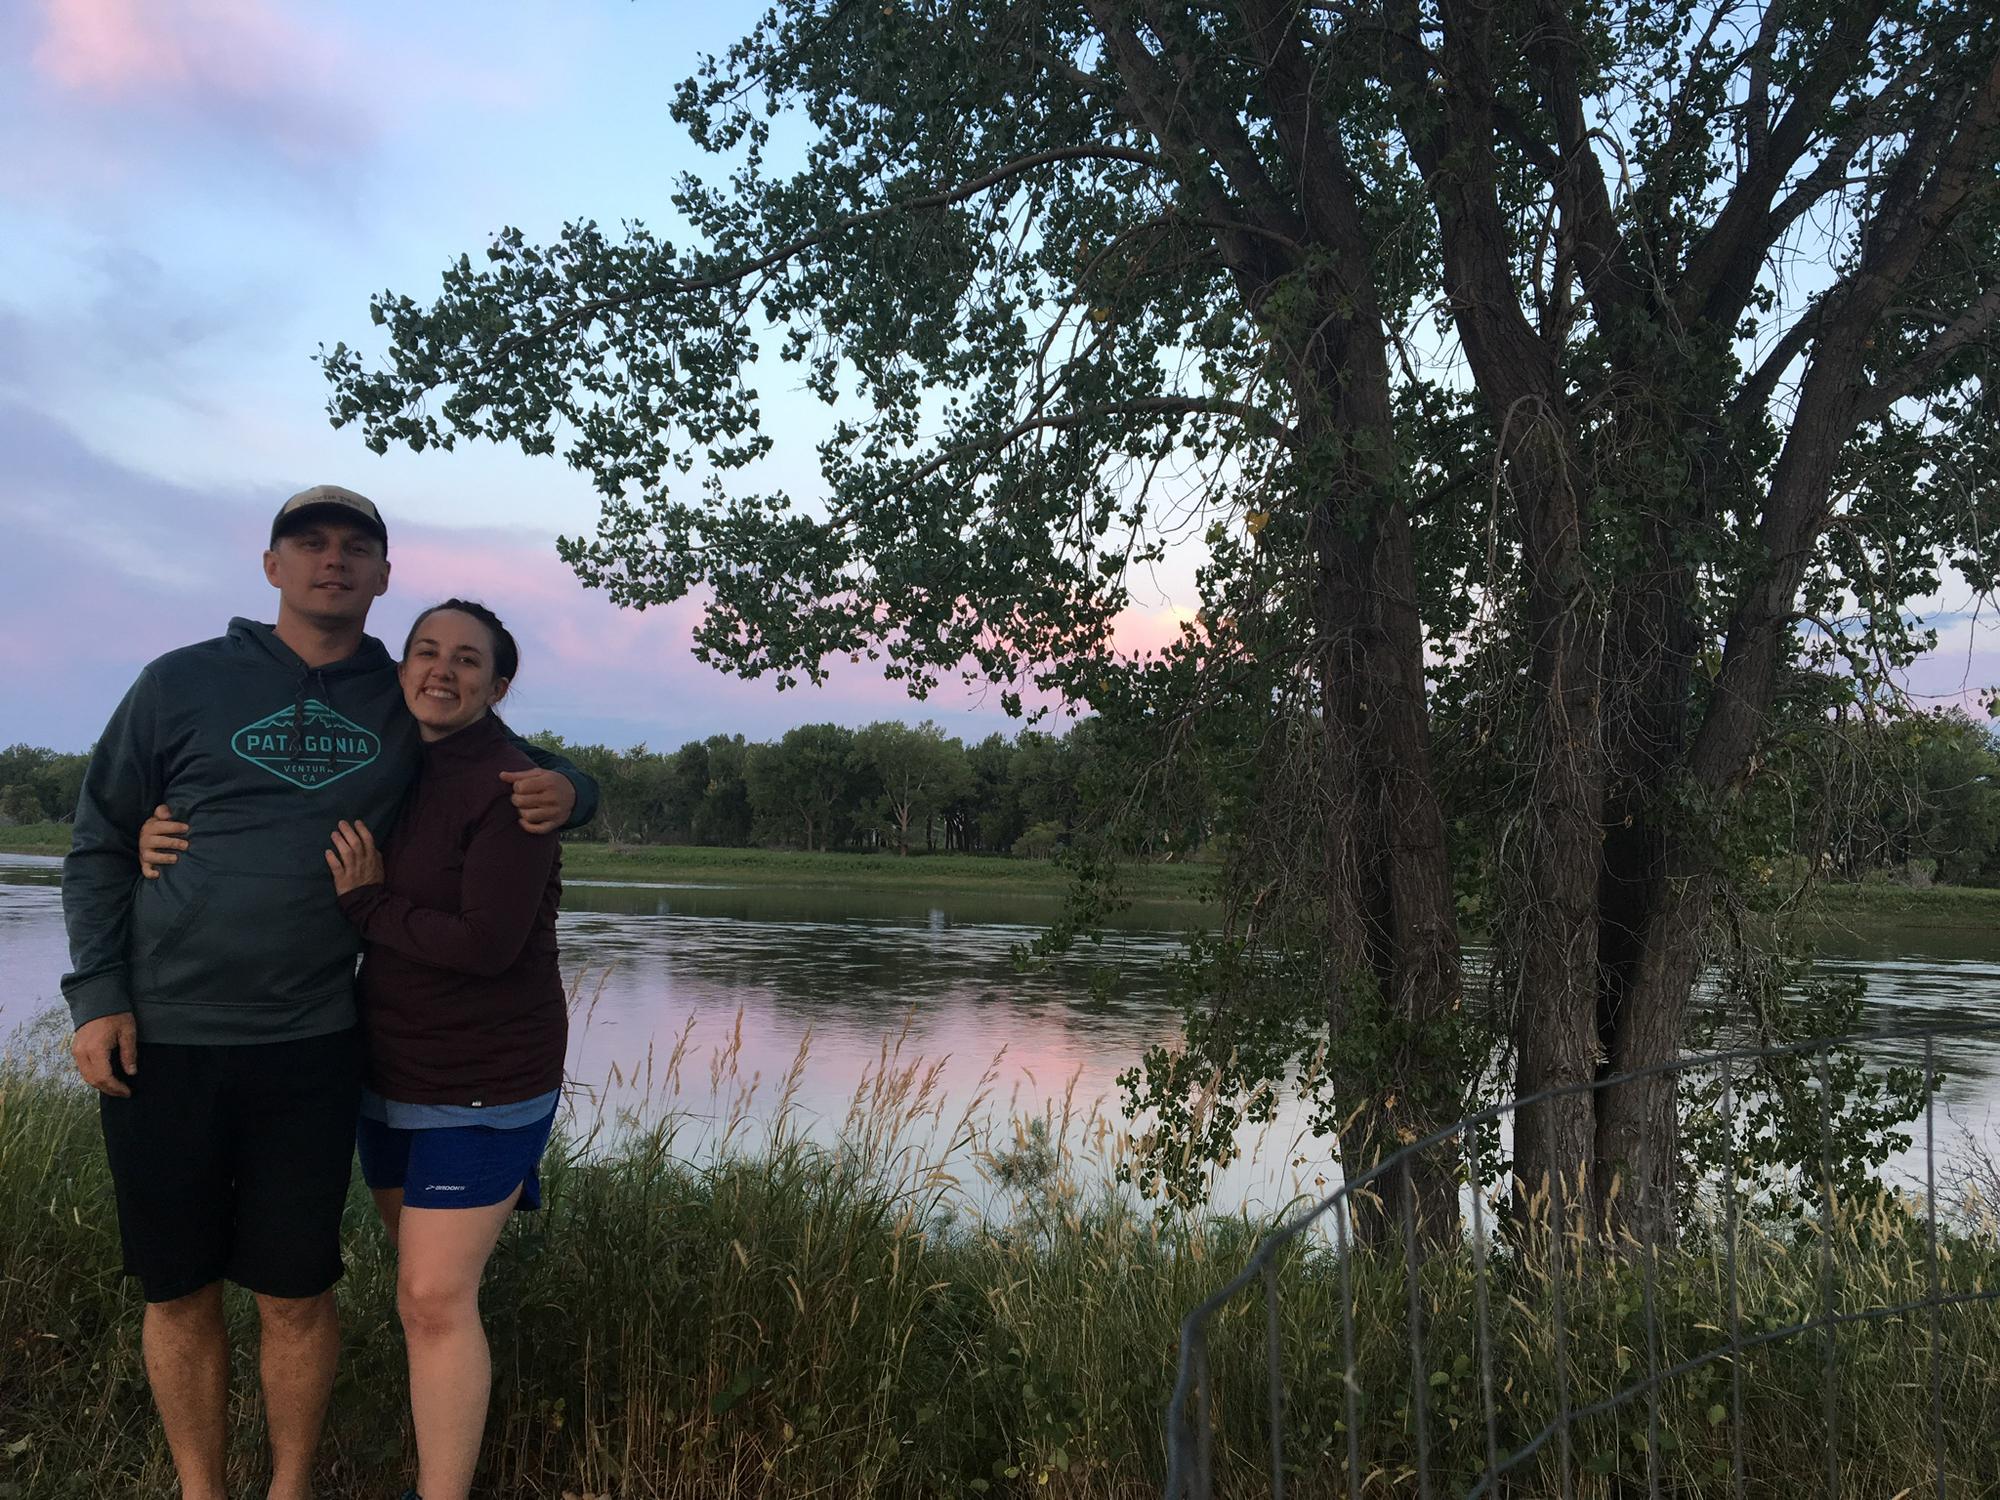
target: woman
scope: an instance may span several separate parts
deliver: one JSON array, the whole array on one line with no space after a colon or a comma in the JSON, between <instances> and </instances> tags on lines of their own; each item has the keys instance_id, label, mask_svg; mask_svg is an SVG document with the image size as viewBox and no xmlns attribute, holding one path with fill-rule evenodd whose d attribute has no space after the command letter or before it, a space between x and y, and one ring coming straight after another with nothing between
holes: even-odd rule
<instances>
[{"instance_id":1,"label":"woman","mask_svg":"<svg viewBox=\"0 0 2000 1500\"><path fill-rule=\"evenodd\" d=\"M560 1090L568 1024L554 932L560 884L557 839L522 831L498 772L530 767L493 714L518 669L518 648L500 620L481 604L451 599L421 614L409 633L400 670L403 693L423 740L423 767L384 852L365 824L340 824L326 857L342 909L366 942L358 989L370 1077L357 1138L362 1170L398 1258L398 1306L406 1338L419 1469L421 1500L462 1500L470 1491L488 1404L492 1366L477 1302L484 1267L511 1212L540 1206L537 1165L548 1139Z\"/></svg>"}]
</instances>

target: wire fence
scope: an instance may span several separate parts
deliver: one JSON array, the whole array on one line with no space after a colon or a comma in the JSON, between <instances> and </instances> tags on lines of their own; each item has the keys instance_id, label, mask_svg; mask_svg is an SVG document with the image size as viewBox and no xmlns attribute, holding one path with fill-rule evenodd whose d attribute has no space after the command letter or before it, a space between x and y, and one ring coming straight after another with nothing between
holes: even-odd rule
<instances>
[{"instance_id":1,"label":"wire fence","mask_svg":"<svg viewBox=\"0 0 2000 1500\"><path fill-rule=\"evenodd\" d=\"M1239 1273L1184 1318L1168 1430L1168 1500L1228 1495L1479 1497L1843 1496L2000 1495L2000 1237L1975 1200L1939 1205L1938 1059L2000 1030L1894 1031L1716 1052L1497 1104L1405 1146L1267 1234ZM1675 1184L1667 1213L1613 1221L1599 1192L1559 1174L1535 1192L1511 1177L1506 1151L1514 1133L1553 1116L1544 1107L1647 1077L1665 1078L1718 1145L1710 1170ZM1916 1114L1859 1123L1902 1146L1899 1171L1855 1174L1840 1148L1856 1058L1877 1077L1886 1060L1922 1069ZM1774 1066L1796 1082L1793 1117L1817 1115L1818 1144L1781 1171L1745 1158L1787 1127L1766 1105ZM1422 1224L1417 1204L1445 1173L1456 1190L1455 1223Z\"/></svg>"}]
</instances>

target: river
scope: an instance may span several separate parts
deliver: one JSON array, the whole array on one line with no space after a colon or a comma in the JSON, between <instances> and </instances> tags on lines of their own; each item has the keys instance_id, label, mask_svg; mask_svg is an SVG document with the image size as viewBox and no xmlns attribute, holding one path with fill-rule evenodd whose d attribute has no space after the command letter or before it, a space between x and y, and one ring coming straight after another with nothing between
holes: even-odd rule
<instances>
[{"instance_id":1,"label":"river","mask_svg":"<svg viewBox=\"0 0 2000 1500\"><path fill-rule=\"evenodd\" d=\"M1019 1123L1041 1115L1078 1151L1078 1176L1103 1176L1125 1147L1115 1079L1151 1044L1172 1039L1176 1027L1163 972L1189 908L1136 905L1100 948L1039 972L1018 972L1011 951L1053 913L1053 902L1030 897L763 886L706 886L571 881L559 931L575 1001L569 1069L573 1107L584 1126L634 1112L675 1117L675 1150L693 1156L723 1140L754 1147L780 1121L824 1139L839 1133L857 1107L877 1125L899 1118L912 1172L934 1165L957 1176L976 1200L979 1155L1012 1145ZM1823 963L1865 978L1869 1027L1960 1024L2000 1016L2000 931L1829 938ZM66 959L57 859L0 853L0 1037L56 1007ZM1244 1142L1244 1158L1217 1182L1218 1199L1262 1213L1324 1186L1333 1172L1291 1108ZM1941 1149L1994 1141L2000 1101L2000 1043L1984 1041L1952 1048L1938 1126ZM1108 1004L1091 1001L1089 975L1099 966L1114 973Z\"/></svg>"}]
</instances>

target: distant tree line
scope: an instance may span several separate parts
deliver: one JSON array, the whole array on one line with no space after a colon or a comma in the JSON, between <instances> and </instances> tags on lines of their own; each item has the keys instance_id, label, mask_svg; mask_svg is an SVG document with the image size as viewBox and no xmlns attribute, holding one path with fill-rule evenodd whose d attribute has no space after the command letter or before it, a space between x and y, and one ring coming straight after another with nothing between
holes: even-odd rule
<instances>
[{"instance_id":1,"label":"distant tree line","mask_svg":"<svg viewBox=\"0 0 2000 1500\"><path fill-rule=\"evenodd\" d=\"M533 736L535 742L560 751L598 780L601 796L598 817L580 836L617 843L784 847L817 850L963 851L1049 856L1067 843L1088 815L1130 777L1130 763L1105 744L1097 720L1083 720L1061 736L1028 728L1011 739L995 733L969 745L928 722L915 726L889 720L854 729L831 723L803 724L771 742L750 742L742 735L715 735L666 751L571 743L553 732ZM72 818L89 756L18 744L0 751L0 827ZM1212 834L1216 798L1192 775L1185 795L1164 800L1173 808L1137 852L1149 856L1184 856L1198 850Z\"/></svg>"},{"instance_id":2,"label":"distant tree line","mask_svg":"<svg viewBox=\"0 0 2000 1500\"><path fill-rule=\"evenodd\" d=\"M598 780L601 793L599 816L584 836L620 843L782 847L812 850L954 851L1048 857L1060 849L1129 776L1130 760L1106 743L1097 720L1085 719L1060 736L1027 728L1010 740L997 732L969 745L932 724L880 721L855 730L833 723L802 724L772 742L749 742L741 735L715 735L666 751L573 744L554 734L537 735L535 742L560 751ZM1180 795L1167 798L1136 853L1152 857L1186 857L1199 851L1214 834L1217 796L1185 767Z\"/></svg>"},{"instance_id":3,"label":"distant tree line","mask_svg":"<svg viewBox=\"0 0 2000 1500\"><path fill-rule=\"evenodd\" d=\"M771 742L751 742L738 733L688 741L672 751L576 744L550 732L532 738L566 755L598 780L600 815L580 836L622 843L847 850L950 851L1049 857L1070 841L1104 802L1128 792L1136 770L1131 746L1110 744L1101 720L1083 719L1062 736L1027 728L1011 739L995 732L969 745L927 721L915 726L885 720L855 730L831 723L803 724ZM2000 886L2000 742L1991 728L1955 708L1896 717L1845 719L1837 739L1844 764L1827 766L1809 780L1827 806L1793 811L1826 818L1827 876L1854 881L1879 872L1955 885ZM89 756L17 743L0 751L0 827L71 818ZM1157 858L1187 858L1203 852L1225 823L1229 778L1176 765L1172 795L1148 797L1155 826L1136 853Z\"/></svg>"},{"instance_id":4,"label":"distant tree line","mask_svg":"<svg viewBox=\"0 0 2000 1500\"><path fill-rule=\"evenodd\" d=\"M66 753L19 743L0 750L0 827L47 821L68 821L74 814L89 753Z\"/></svg>"}]
</instances>

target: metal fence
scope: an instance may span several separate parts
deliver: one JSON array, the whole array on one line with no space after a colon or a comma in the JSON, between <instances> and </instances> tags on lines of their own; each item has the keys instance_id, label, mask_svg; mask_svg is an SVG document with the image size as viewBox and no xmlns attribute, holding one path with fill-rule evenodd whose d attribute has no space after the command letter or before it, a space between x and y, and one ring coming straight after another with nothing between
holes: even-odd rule
<instances>
[{"instance_id":1,"label":"metal fence","mask_svg":"<svg viewBox=\"0 0 2000 1500\"><path fill-rule=\"evenodd\" d=\"M1168 1500L1232 1495L1461 1497L1731 1495L2000 1495L2000 1328L1987 1305L2000 1298L2000 1245L1989 1221L1940 1211L1938 1065L2000 1030L1892 1031L1694 1055L1625 1078L1665 1075L1721 1142L1726 1167L1680 1185L1667 1233L1622 1236L1586 1219L1579 1192L1558 1179L1529 1201L1505 1168L1506 1139L1525 1110L1620 1083L1610 1078L1497 1104L1410 1144L1265 1235L1243 1270L1184 1318L1176 1385L1168 1413ZM1861 1194L1836 1167L1840 1072L1856 1060L1921 1068L1921 1108L1904 1126L1903 1163ZM1764 1105L1773 1069L1785 1065L1819 1115L1820 1160L1774 1178L1743 1169L1740 1146L1776 1128ZM1443 1170L1456 1179L1458 1219L1443 1235L1419 1232L1417 1179Z\"/></svg>"}]
</instances>

